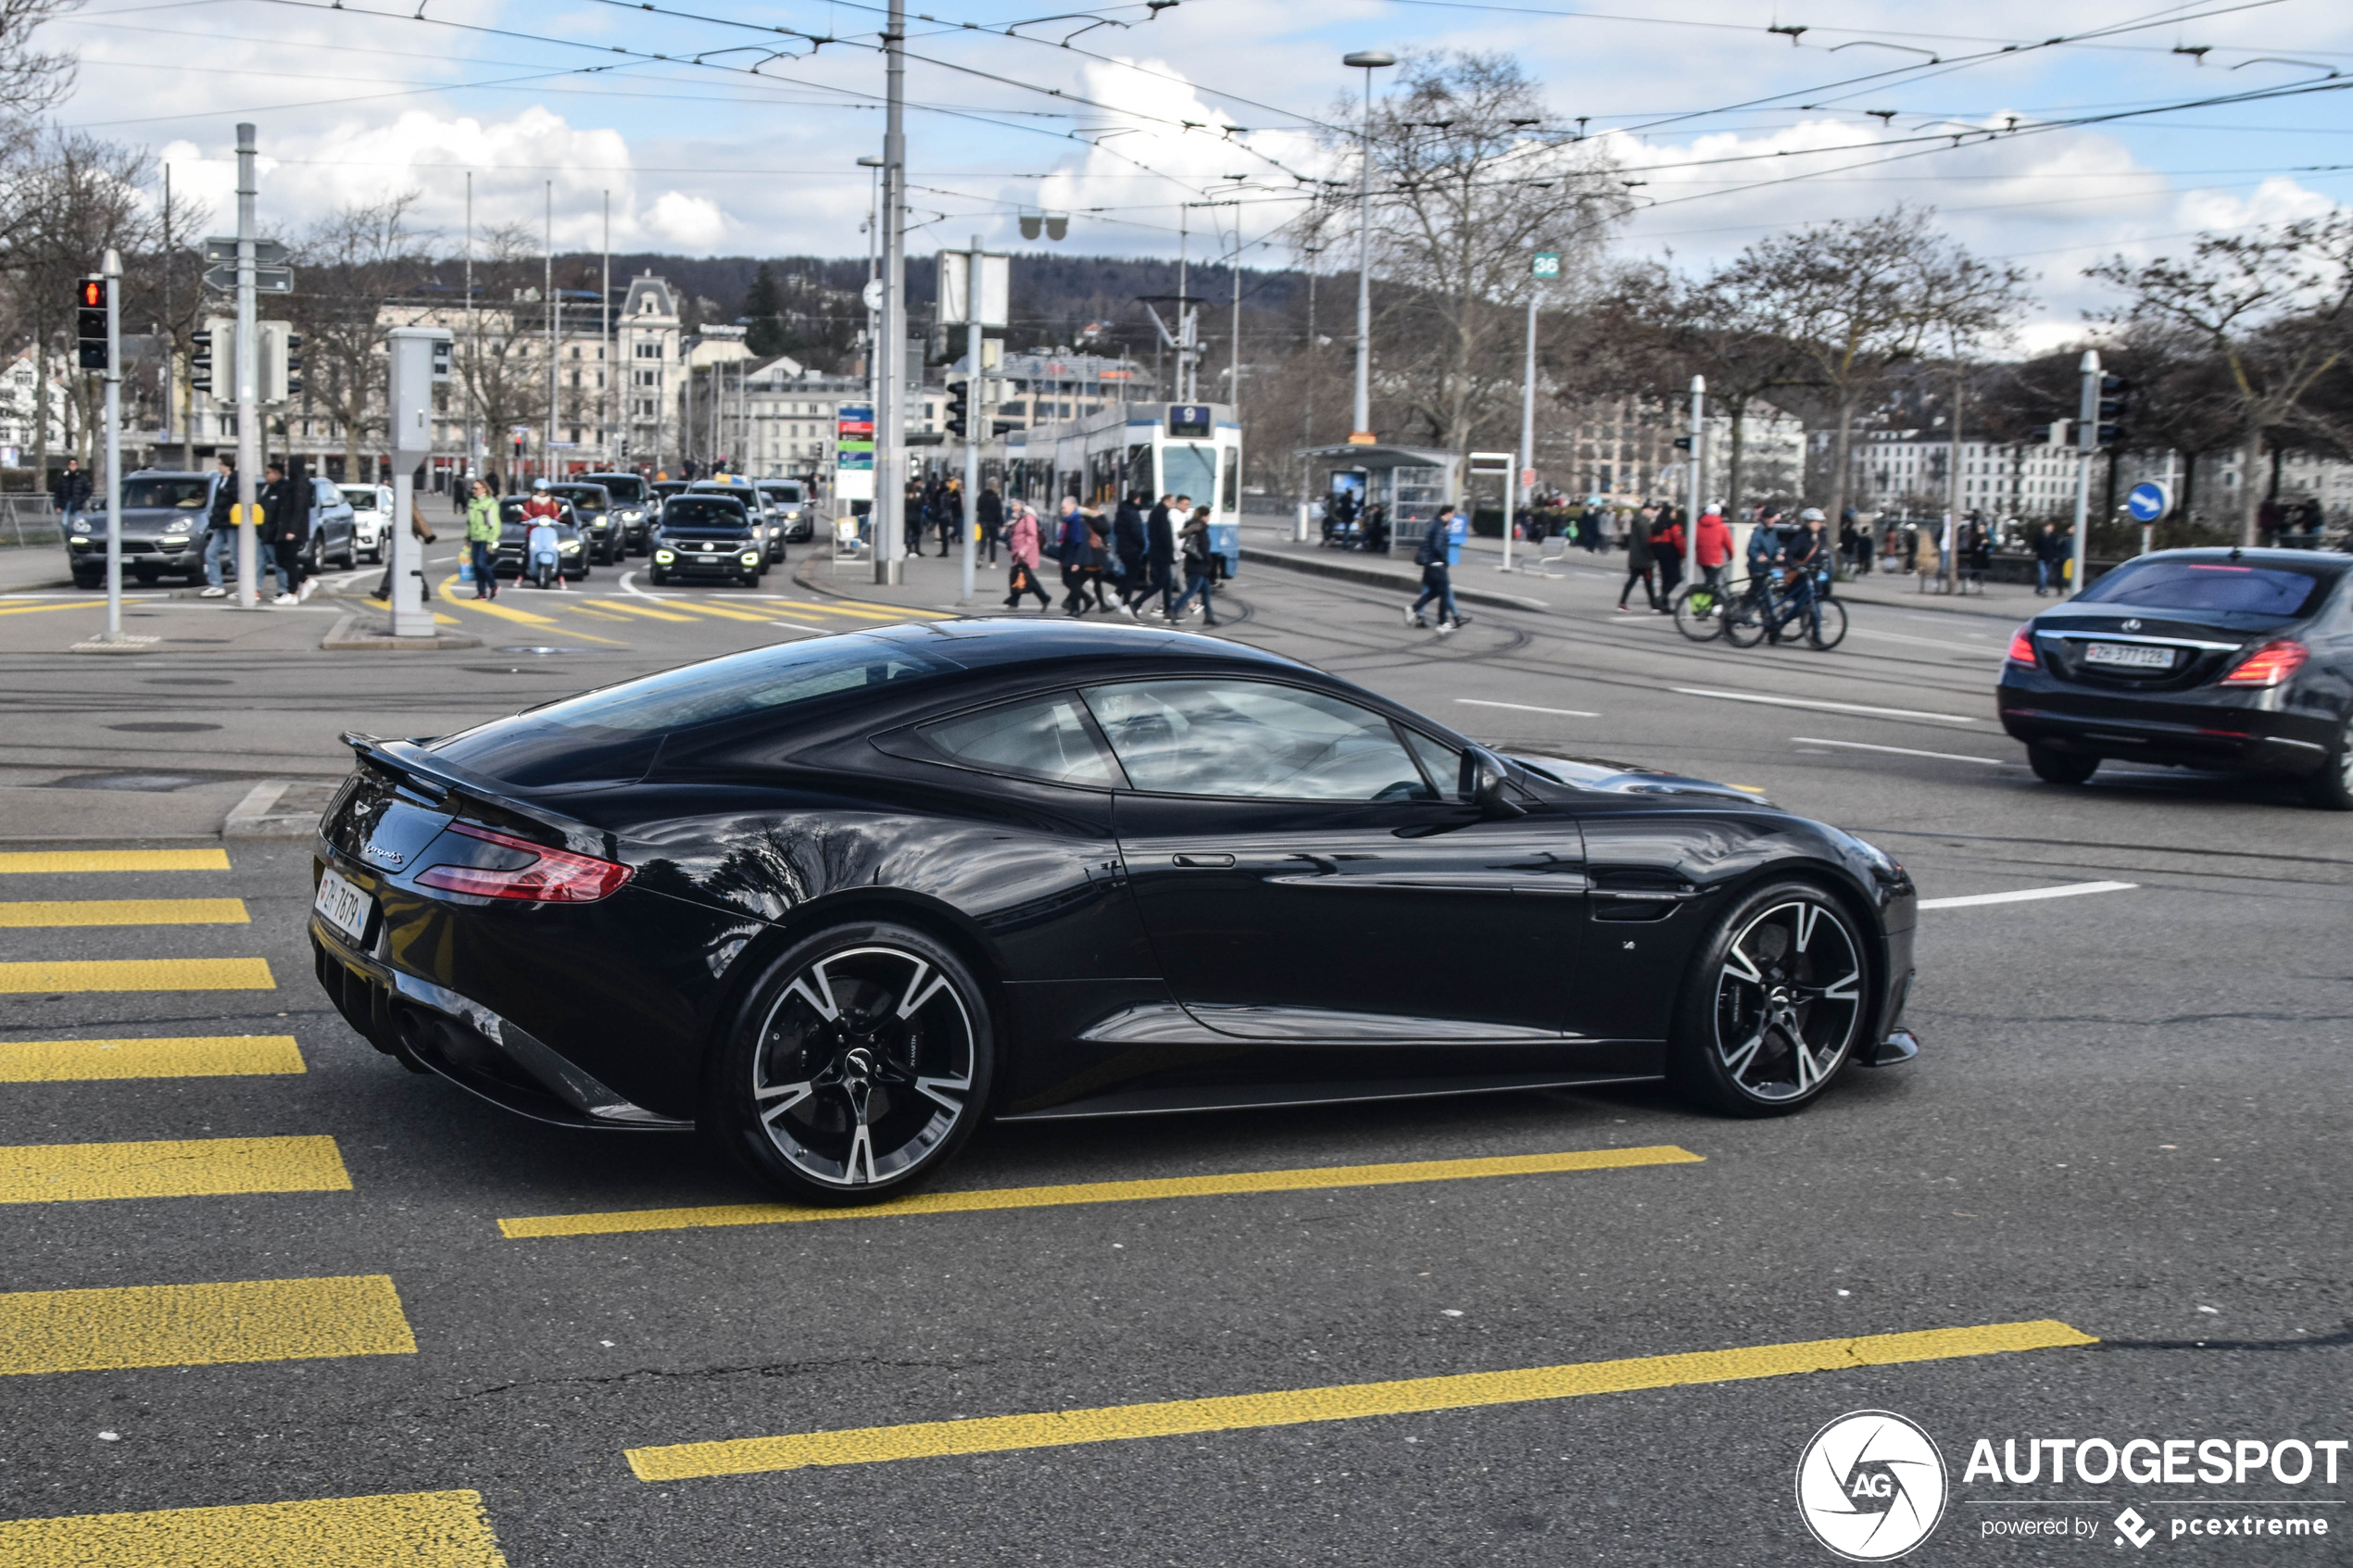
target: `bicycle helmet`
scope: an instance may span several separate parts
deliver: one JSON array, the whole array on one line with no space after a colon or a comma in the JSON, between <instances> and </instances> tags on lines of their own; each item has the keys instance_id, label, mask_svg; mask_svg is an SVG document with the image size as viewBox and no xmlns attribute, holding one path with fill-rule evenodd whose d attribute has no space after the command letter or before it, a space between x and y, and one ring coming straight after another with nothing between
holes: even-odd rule
<instances>
[{"instance_id":1,"label":"bicycle helmet","mask_svg":"<svg viewBox=\"0 0 2353 1568\"><path fill-rule=\"evenodd\" d=\"M1827 520L1825 514L1821 509L1814 508L1806 508L1800 513L1799 521L1803 522L1822 521Z\"/></svg>"}]
</instances>

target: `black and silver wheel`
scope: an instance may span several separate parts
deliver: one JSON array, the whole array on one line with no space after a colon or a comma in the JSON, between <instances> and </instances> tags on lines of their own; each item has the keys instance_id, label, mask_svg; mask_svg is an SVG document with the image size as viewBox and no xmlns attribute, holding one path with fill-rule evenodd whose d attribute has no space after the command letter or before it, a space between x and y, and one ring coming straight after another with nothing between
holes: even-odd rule
<instances>
[{"instance_id":1,"label":"black and silver wheel","mask_svg":"<svg viewBox=\"0 0 2353 1568\"><path fill-rule=\"evenodd\" d=\"M1754 594L1744 594L1725 605L1721 612L1721 633L1725 641L1732 646L1745 648L1755 646L1766 635L1766 618L1774 608L1768 596Z\"/></svg>"},{"instance_id":2,"label":"black and silver wheel","mask_svg":"<svg viewBox=\"0 0 2353 1568\"><path fill-rule=\"evenodd\" d=\"M2308 804L2318 809L2335 810L2353 810L2353 721L2348 721L2341 729L2320 771L2304 780L2304 795Z\"/></svg>"},{"instance_id":3,"label":"black and silver wheel","mask_svg":"<svg viewBox=\"0 0 2353 1568\"><path fill-rule=\"evenodd\" d=\"M911 1189L933 1174L970 1134L987 1099L994 1055L986 997L970 972L951 951L922 933L901 926L861 922L821 933L782 956L753 990L719 1059L711 1114L731 1152L755 1173L800 1200L834 1205L878 1201Z\"/></svg>"},{"instance_id":4,"label":"black and silver wheel","mask_svg":"<svg viewBox=\"0 0 2353 1568\"><path fill-rule=\"evenodd\" d=\"M2027 746L2029 765L2037 777L2046 782L2065 785L2079 785L2087 782L2097 770L2100 760L2097 757L2062 751L2047 746L2031 743Z\"/></svg>"},{"instance_id":5,"label":"black and silver wheel","mask_svg":"<svg viewBox=\"0 0 2353 1568\"><path fill-rule=\"evenodd\" d=\"M1793 1111L1817 1098L1846 1062L1861 1038L1872 993L1868 947L1850 915L1830 894L1807 883L1782 883L1756 890L1726 913L1703 947L1684 988L1670 1051L1670 1070L1680 1088L1715 1109L1734 1115L1763 1116Z\"/></svg>"},{"instance_id":6,"label":"black and silver wheel","mask_svg":"<svg viewBox=\"0 0 2353 1568\"><path fill-rule=\"evenodd\" d=\"M1843 642L1847 631L1847 619L1843 605L1833 598L1825 597L1817 601L1815 620L1806 627L1808 643L1818 651L1832 650Z\"/></svg>"}]
</instances>

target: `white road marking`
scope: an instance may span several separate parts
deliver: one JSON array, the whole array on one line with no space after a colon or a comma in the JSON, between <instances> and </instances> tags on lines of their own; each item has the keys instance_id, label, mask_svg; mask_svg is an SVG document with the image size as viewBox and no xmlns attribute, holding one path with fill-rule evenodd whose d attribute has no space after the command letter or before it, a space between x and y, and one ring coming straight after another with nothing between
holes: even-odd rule
<instances>
[{"instance_id":1,"label":"white road marking","mask_svg":"<svg viewBox=\"0 0 2353 1568\"><path fill-rule=\"evenodd\" d=\"M1670 687L1676 693L1722 699L1822 710L1966 724L1980 721L1974 717L1765 695L1697 688Z\"/></svg>"},{"instance_id":2,"label":"white road marking","mask_svg":"<svg viewBox=\"0 0 2353 1568\"><path fill-rule=\"evenodd\" d=\"M2126 882L2100 881L2005 892L1923 900L1917 907L1921 909L1943 909L2022 902L2134 889L2139 885Z\"/></svg>"},{"instance_id":3,"label":"white road marking","mask_svg":"<svg viewBox=\"0 0 2353 1568\"><path fill-rule=\"evenodd\" d=\"M1914 636L1854 625L1850 630L1855 634L1986 657L2006 658L2006 650L1982 646L1972 646L1943 640Z\"/></svg>"},{"instance_id":4,"label":"white road marking","mask_svg":"<svg viewBox=\"0 0 2353 1568\"><path fill-rule=\"evenodd\" d=\"M1601 717L1599 713L1582 710L1573 710L1516 703L1456 697L1455 702L1466 705L1571 717Z\"/></svg>"},{"instance_id":5,"label":"white road marking","mask_svg":"<svg viewBox=\"0 0 2353 1568\"><path fill-rule=\"evenodd\" d=\"M1792 737L1793 743L1943 759L1957 760L1996 766L2004 765L2003 760L1962 754L1951 754L1911 748L1828 739L1817 737Z\"/></svg>"}]
</instances>

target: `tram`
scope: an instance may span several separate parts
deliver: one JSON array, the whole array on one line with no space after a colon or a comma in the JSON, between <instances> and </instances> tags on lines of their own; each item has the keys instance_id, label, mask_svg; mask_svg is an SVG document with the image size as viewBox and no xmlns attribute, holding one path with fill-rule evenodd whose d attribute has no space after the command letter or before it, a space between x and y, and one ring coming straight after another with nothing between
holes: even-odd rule
<instances>
[{"instance_id":1,"label":"tram","mask_svg":"<svg viewBox=\"0 0 2353 1568\"><path fill-rule=\"evenodd\" d=\"M1195 506L1210 506L1210 547L1223 558L1226 577L1239 574L1241 432L1233 406L1126 402L1076 420L1043 423L1006 434L1006 495L1026 500L1049 522L1059 512L1063 496L1074 495L1108 512L1126 491L1142 491L1154 501L1164 495L1189 495Z\"/></svg>"}]
</instances>

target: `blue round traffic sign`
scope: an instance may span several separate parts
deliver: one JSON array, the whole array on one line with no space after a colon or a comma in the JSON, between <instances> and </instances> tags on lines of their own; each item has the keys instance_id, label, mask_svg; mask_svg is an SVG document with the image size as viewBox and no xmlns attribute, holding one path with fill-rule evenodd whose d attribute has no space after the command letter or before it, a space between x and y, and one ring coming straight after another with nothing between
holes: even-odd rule
<instances>
[{"instance_id":1,"label":"blue round traffic sign","mask_svg":"<svg viewBox=\"0 0 2353 1568\"><path fill-rule=\"evenodd\" d=\"M2144 523L2152 523L2160 520L2171 511L2171 500L2169 487L2161 482L2145 482L2133 487L2126 498L2127 510L2134 521Z\"/></svg>"}]
</instances>

